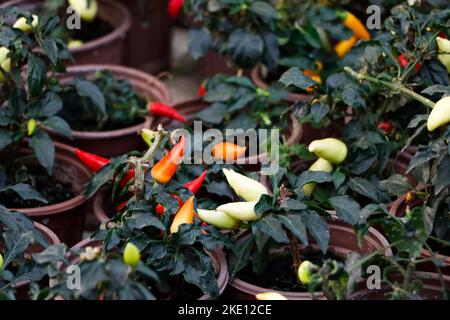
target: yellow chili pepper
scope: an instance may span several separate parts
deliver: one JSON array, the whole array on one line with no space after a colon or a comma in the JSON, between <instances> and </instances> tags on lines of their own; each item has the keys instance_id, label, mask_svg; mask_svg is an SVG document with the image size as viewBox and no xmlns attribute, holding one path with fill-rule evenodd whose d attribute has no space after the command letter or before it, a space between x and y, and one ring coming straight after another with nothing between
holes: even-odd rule
<instances>
[{"instance_id":1,"label":"yellow chili pepper","mask_svg":"<svg viewBox=\"0 0 450 320\"><path fill-rule=\"evenodd\" d=\"M346 40L343 40L338 43L334 48L336 53L339 58L342 58L350 51L357 41L357 37L353 36L352 37Z\"/></svg>"},{"instance_id":2,"label":"yellow chili pepper","mask_svg":"<svg viewBox=\"0 0 450 320\"><path fill-rule=\"evenodd\" d=\"M342 23L348 28L353 31L354 35L357 39L370 40L371 37L370 34L366 28L360 20L350 12L342 12L337 15L342 19Z\"/></svg>"}]
</instances>

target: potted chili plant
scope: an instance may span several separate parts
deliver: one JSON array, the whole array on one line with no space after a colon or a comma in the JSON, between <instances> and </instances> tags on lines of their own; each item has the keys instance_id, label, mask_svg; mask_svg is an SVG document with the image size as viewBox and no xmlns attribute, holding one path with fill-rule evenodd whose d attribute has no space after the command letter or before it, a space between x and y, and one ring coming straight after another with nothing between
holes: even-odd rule
<instances>
[{"instance_id":1,"label":"potted chili plant","mask_svg":"<svg viewBox=\"0 0 450 320\"><path fill-rule=\"evenodd\" d=\"M332 179L330 174L323 169L315 172L309 170L299 177L291 175L280 169L278 173L272 177L273 185L273 195L268 195L269 192L265 186L245 176L223 169L228 181L237 194L246 201L225 204L218 207L213 211L199 211L199 218L219 228L236 230L227 234L233 243L229 259L231 281L229 293L233 298L252 299L255 294L271 291L277 292L291 299L311 299L307 287L297 280L297 271L303 259L312 259L316 261L322 261L330 257L343 260L350 251L370 252L388 246L386 241L376 230L371 229L368 236L362 241L362 247L358 246L357 235L351 226L338 220L334 221L328 213L305 196L316 182L324 182L326 177ZM345 217L342 212L352 212L348 210L338 210L338 216ZM316 291L315 296L324 298L322 293ZM385 254L393 254L388 249ZM235 229L240 224L242 229ZM230 224L230 219L236 221Z\"/></svg>"},{"instance_id":2,"label":"potted chili plant","mask_svg":"<svg viewBox=\"0 0 450 320\"><path fill-rule=\"evenodd\" d=\"M69 123L73 130L73 141L57 136L58 140L65 142L83 150L91 152L108 157L120 155L133 150L142 150L145 146L138 134L143 128L150 128L153 116L161 116L159 109L152 108L152 102L157 101L168 105L172 100L168 88L161 82L153 76L137 70L125 67L113 65L87 65L81 66L69 67L66 73L59 76L60 84L55 86L60 92L63 102L63 107L58 115Z\"/></svg>"},{"instance_id":3,"label":"potted chili plant","mask_svg":"<svg viewBox=\"0 0 450 320\"><path fill-rule=\"evenodd\" d=\"M44 279L47 274L46 268L38 265L32 257L33 254L41 252L51 245L55 245L59 243L57 236L48 228L38 223L33 223L25 214L15 211L11 211L0 205L0 228L2 236L0 242L0 298L9 300L30 298L28 291L30 286Z\"/></svg>"},{"instance_id":4,"label":"potted chili plant","mask_svg":"<svg viewBox=\"0 0 450 320\"><path fill-rule=\"evenodd\" d=\"M189 121L202 120L202 127L218 129L225 132L225 129L236 129L245 131L249 129L264 129L268 128L279 129L283 135L282 139L288 145L292 145L301 138L301 131L295 118L292 114L290 103L283 100L285 92L281 90L272 88L265 90L258 88L246 77L217 75L206 82L205 87L205 94L202 99L197 99L181 102L173 106L177 111L186 116L186 122ZM262 151L261 146L270 142L261 140L257 146L244 146L247 150L238 163L256 165L268 158L269 148ZM175 122L166 125L174 127L180 124ZM234 137L225 137L229 139Z\"/></svg>"},{"instance_id":5,"label":"potted chili plant","mask_svg":"<svg viewBox=\"0 0 450 320\"><path fill-rule=\"evenodd\" d=\"M185 142L183 137L162 159L152 166L153 160L160 152L161 146L166 140L167 133L160 126L148 151L141 157L124 157L112 161L100 169L86 189L88 195L92 194L105 183L115 176L114 189L119 190L123 170L128 171L132 170L134 179L130 180L127 191L132 193L126 196L129 200L119 208L120 212L102 225L106 227L95 235L94 239L104 241L104 248L107 252L116 248L123 249L126 242L131 241L137 245L146 264L158 272L162 282L166 283L165 290L161 289L154 294L161 299L196 299L217 298L224 289L227 283L228 274L226 262L220 249L226 239L215 228L203 227L194 218L194 210L195 197L191 195L195 190L172 179L177 169L185 148ZM183 266L176 264L181 258L184 262Z\"/></svg>"},{"instance_id":6,"label":"potted chili plant","mask_svg":"<svg viewBox=\"0 0 450 320\"><path fill-rule=\"evenodd\" d=\"M55 80L47 71L54 71L61 67L61 59L69 53L61 40L50 35L51 28L59 23L57 17L39 17L39 24L29 33L12 28L6 24L6 17L16 16L32 19L32 16L14 9L1 11L2 16L0 29L2 50L6 53L4 58L9 62L7 66L3 64L1 88L0 129L1 143L0 147L2 155L0 171L1 175L0 183L1 203L8 208L16 208L38 221L43 222L59 235L62 241L74 244L80 240L85 214L84 205L86 200L82 193L83 186L92 174L75 156L71 147L53 142L43 127L49 127L63 135L71 137L71 130L67 123L56 114L62 109L62 100L58 93L50 89ZM40 47L42 43L48 44ZM26 76L25 82L22 75Z\"/></svg>"},{"instance_id":7,"label":"potted chili plant","mask_svg":"<svg viewBox=\"0 0 450 320\"><path fill-rule=\"evenodd\" d=\"M67 21L68 24L74 24L78 18L80 21L80 26L71 30L67 29L65 22L58 26L54 24L52 31L64 40L68 45L76 63L81 64L99 63L120 64L123 58L123 53L125 46L125 37L130 28L131 22L131 17L127 9L122 5L116 1L104 0L72 0L68 1L62 0L12 0L1 4L0 7L7 8L18 7L39 15L59 15L63 21ZM72 7L73 11L67 11L68 6Z\"/></svg>"}]
</instances>

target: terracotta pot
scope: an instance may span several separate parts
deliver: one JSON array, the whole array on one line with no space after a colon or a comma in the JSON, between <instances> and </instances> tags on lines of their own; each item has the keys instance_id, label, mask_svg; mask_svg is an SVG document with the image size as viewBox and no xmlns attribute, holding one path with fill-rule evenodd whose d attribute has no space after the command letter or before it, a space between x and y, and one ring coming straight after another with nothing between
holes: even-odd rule
<instances>
[{"instance_id":1,"label":"terracotta pot","mask_svg":"<svg viewBox=\"0 0 450 320\"><path fill-rule=\"evenodd\" d=\"M159 122L163 124L165 128L178 128L184 126L190 126L194 120L197 113L208 107L210 104L200 99L194 99L190 100L185 100L172 106L188 119L188 124L183 124L177 121L170 121L163 119L155 119L154 125L155 129ZM262 154L250 155L239 159L238 164L243 165L246 169L251 171L260 169L260 164L268 159L268 153L260 153ZM285 133L287 145L292 145L301 140L302 134L302 130L293 114L291 114L289 127L286 133Z\"/></svg>"},{"instance_id":2,"label":"terracotta pot","mask_svg":"<svg viewBox=\"0 0 450 320\"><path fill-rule=\"evenodd\" d=\"M251 70L251 78L254 83L259 87L263 89L267 89L270 86L262 76L261 73L261 68L262 67L258 66ZM291 103L295 103L299 101L305 101L307 102L312 100L314 96L315 95L307 94L293 93L289 93L285 100L291 102Z\"/></svg>"},{"instance_id":3,"label":"terracotta pot","mask_svg":"<svg viewBox=\"0 0 450 320\"><path fill-rule=\"evenodd\" d=\"M148 5L148 12L143 12L139 5L140 0L121 0L122 4L126 6L133 17L130 32L127 33L126 42L124 53L124 62L126 65L150 72L155 74L161 71L169 69L170 65L172 26L172 18L168 16L166 8L167 0L157 0L147 1Z\"/></svg>"},{"instance_id":4,"label":"terracotta pot","mask_svg":"<svg viewBox=\"0 0 450 320\"><path fill-rule=\"evenodd\" d=\"M54 245L60 243L60 241L54 232L47 227L39 223L35 222L35 226L42 234L47 241L48 241L49 245ZM30 283L30 281L22 281L13 286L16 291L16 298L19 300L29 300L28 290L29 290L28 286ZM38 245L32 245L27 249L32 253L39 253L43 251L42 247Z\"/></svg>"},{"instance_id":5,"label":"terracotta pot","mask_svg":"<svg viewBox=\"0 0 450 320\"><path fill-rule=\"evenodd\" d=\"M82 193L83 187L88 181L92 175L90 171L75 155L72 147L59 143L55 143L56 154L55 158L54 177L59 181L71 184L72 190L76 195L75 197L66 201L56 204L33 208L12 208L11 210L19 211L24 213L35 221L39 222L48 227L55 233L61 241L69 246L71 246L80 241L82 237L83 227L87 211L86 208L86 199ZM19 150L19 154L28 154L32 152L31 148L25 147Z\"/></svg>"},{"instance_id":6,"label":"terracotta pot","mask_svg":"<svg viewBox=\"0 0 450 320\"><path fill-rule=\"evenodd\" d=\"M213 50L209 50L204 57L200 58L198 63L199 73L205 78L213 77L214 75L219 74L231 75L236 72L229 66L227 62L227 58L222 56L218 54Z\"/></svg>"},{"instance_id":7,"label":"terracotta pot","mask_svg":"<svg viewBox=\"0 0 450 320\"><path fill-rule=\"evenodd\" d=\"M111 218L117 213L114 207L111 202L111 194L112 190L111 187L104 187L99 190L95 196L93 200L92 206L93 208L93 212L98 222L97 227L101 224L107 221Z\"/></svg>"},{"instance_id":8,"label":"terracotta pot","mask_svg":"<svg viewBox=\"0 0 450 320\"><path fill-rule=\"evenodd\" d=\"M121 155L134 150L141 150L146 148L146 144L138 134L144 128L150 128L153 119L149 117L145 117L139 124L125 128L115 130L103 131L73 131L73 140L70 140L55 133L49 130L57 140L74 146L82 150L100 155L106 157L111 157ZM97 70L110 70L118 79L125 79L129 81L138 93L148 101L160 101L169 105L172 99L168 88L160 81L156 78L148 74L138 70L116 65L85 65L83 66L75 66L67 68L67 73L59 75L62 85L71 82L75 76L92 76Z\"/></svg>"},{"instance_id":9,"label":"terracotta pot","mask_svg":"<svg viewBox=\"0 0 450 320\"><path fill-rule=\"evenodd\" d=\"M393 204L390 210L390 214L397 217L403 217L406 212L406 194L398 198ZM444 267L440 268L443 274L450 275L450 257L442 254L435 253L434 256L435 258L440 260L444 263ZM431 261L426 263L422 263L417 266L417 270L431 272L436 272L436 267ZM431 252L426 249L422 249L421 254L422 258L431 258L432 256ZM420 184L414 188L418 191L422 191L426 189L426 185ZM421 204L421 201L416 201L413 205L417 205Z\"/></svg>"},{"instance_id":10,"label":"terracotta pot","mask_svg":"<svg viewBox=\"0 0 450 320\"><path fill-rule=\"evenodd\" d=\"M338 220L328 221L330 232L329 251L338 255L344 257L353 252L357 252L366 254L388 246L388 242L379 232L372 228L370 228L364 240L362 248L358 248L358 236L350 225ZM312 293L304 292L288 292L278 291L268 288L263 288L244 281L237 277L229 283L228 292L231 299L248 300L254 300L256 294L270 291L280 293L290 300L312 300ZM311 247L318 251L320 250L314 239L309 235L309 242ZM314 298L322 300L326 298L322 292L313 293ZM392 251L388 247L385 251L385 256L392 256Z\"/></svg>"},{"instance_id":11,"label":"terracotta pot","mask_svg":"<svg viewBox=\"0 0 450 320\"><path fill-rule=\"evenodd\" d=\"M97 39L85 43L81 46L70 50L77 65L84 64L96 63L115 64L121 64L123 57L123 50L125 43L125 36L130 28L131 22L131 16L125 7L116 1L108 0L98 0L99 6L98 15L100 19L107 22L113 27L113 31ZM43 4L45 0L12 0L0 5L1 8L17 6L26 10L31 10ZM67 62L68 66L73 63Z\"/></svg>"},{"instance_id":12,"label":"terracotta pot","mask_svg":"<svg viewBox=\"0 0 450 320\"><path fill-rule=\"evenodd\" d=\"M227 286L229 277L228 272L228 267L227 262L222 250L218 250L214 251L208 252L212 259L217 276L216 278L219 289L220 294L222 294ZM85 239L74 246L73 249L84 248L88 246L101 248L103 246L102 242L89 239ZM71 257L70 260L73 265L79 262L79 257ZM207 295L203 295L197 300L209 300L209 297ZM51 281L52 285L55 282Z\"/></svg>"},{"instance_id":13,"label":"terracotta pot","mask_svg":"<svg viewBox=\"0 0 450 320\"><path fill-rule=\"evenodd\" d=\"M420 293L421 297L425 300L434 300L443 299L443 288L438 274L429 272L414 272L414 278L422 279L423 287ZM391 292L392 288L386 284L382 284L380 289L368 289L365 279L354 286L356 288L350 297L353 300L387 300L386 294ZM403 281L404 277L400 274L395 274L390 277L389 281L400 283ZM450 288L450 276L443 276L443 281L448 291Z\"/></svg>"}]
</instances>

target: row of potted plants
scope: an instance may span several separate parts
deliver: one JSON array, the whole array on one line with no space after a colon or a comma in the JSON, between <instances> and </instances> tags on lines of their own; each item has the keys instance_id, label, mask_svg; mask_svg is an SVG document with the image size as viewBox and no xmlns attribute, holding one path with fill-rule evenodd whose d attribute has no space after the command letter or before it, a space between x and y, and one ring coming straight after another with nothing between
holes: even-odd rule
<instances>
[{"instance_id":1,"label":"row of potted plants","mask_svg":"<svg viewBox=\"0 0 450 320\"><path fill-rule=\"evenodd\" d=\"M8 288L5 297L12 298L22 279L30 281L34 298L93 299L176 299L217 298L221 293L236 298L285 298L295 299L320 298L381 298L442 298L448 281L445 252L447 228L448 174L448 96L448 71L445 64L449 10L434 11L433 19L426 19L420 8L404 4L392 9L386 33L379 33L372 42L362 38L350 53L354 59L337 73L325 68L330 74L322 85L307 73L304 65L297 63L280 75L280 85L259 87L239 72L237 76L214 76L202 86L199 99L168 107L171 101L163 84L152 77L112 66L76 67L61 75L67 51L63 43L50 32L57 19L39 17L39 23L33 27L33 16L19 11L7 11L8 18L3 19L1 45L8 51L0 61L2 80L1 139L3 152L1 197L4 208L6 230L17 231L15 221L21 219L31 231L34 226L17 210L47 224L69 248L79 242L88 208L86 197L95 196L92 208L102 224L98 233L69 250L62 244L47 247L37 239L42 246L29 257L27 249L34 238L28 238L20 253L6 240L1 275ZM179 164L190 140L164 128L192 128L192 119L201 119L204 125L221 130L228 128L279 128L285 133L280 156L281 169L271 177L259 176L251 164L254 157L261 162L263 153L252 154L250 145L222 142L211 148L211 156L220 162L210 166ZM369 292L363 283L356 283L371 264L382 266L384 287ZM69 290L66 285L65 267L75 262L82 268L82 290ZM17 256L30 261L30 270L48 270L52 285L40 281L46 273L33 277L13 264ZM17 20L24 16L32 30L19 30L6 22L12 17ZM267 5L254 4L250 11L271 19ZM121 142L108 129L131 125L128 136L120 133ZM401 29L405 16L427 22ZM308 98L294 98L285 91L294 88L309 94ZM398 56L398 50L408 50L412 59L405 65ZM254 67L256 59L241 58L239 67ZM51 141L72 137L72 147ZM155 116L143 125L138 120L150 115ZM241 161L242 165L221 164L231 160ZM82 185L89 180L88 184L81 195ZM126 153L133 150L145 150L141 153ZM104 130L105 135L91 133ZM172 143L170 152L163 151Z\"/></svg>"},{"instance_id":2,"label":"row of potted plants","mask_svg":"<svg viewBox=\"0 0 450 320\"><path fill-rule=\"evenodd\" d=\"M53 32L61 37L66 42L77 65L86 64L111 64L118 65L122 64L156 74L169 68L172 20L167 9L168 1L164 0L152 1L141 1L137 0L125 1L97 0L88 1L82 0L11 0L0 3L0 8L8 8L17 7L35 14L44 15L58 15L61 19L59 24L53 26ZM66 65L71 65L74 63L68 60ZM69 10L69 6L74 10Z\"/></svg>"}]
</instances>

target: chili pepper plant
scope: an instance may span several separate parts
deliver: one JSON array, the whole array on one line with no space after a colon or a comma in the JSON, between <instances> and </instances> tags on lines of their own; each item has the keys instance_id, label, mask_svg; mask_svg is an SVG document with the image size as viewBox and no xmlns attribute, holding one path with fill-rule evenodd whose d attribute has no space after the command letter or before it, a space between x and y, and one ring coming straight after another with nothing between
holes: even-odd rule
<instances>
[{"instance_id":1,"label":"chili pepper plant","mask_svg":"<svg viewBox=\"0 0 450 320\"><path fill-rule=\"evenodd\" d=\"M74 196L70 187L57 181L52 177L55 155L55 147L49 135L43 129L44 125L67 137L71 138L71 130L67 122L57 115L62 107L62 99L58 92L53 90L53 85L55 81L54 73L64 71L61 60L71 57L64 43L58 38L51 36L51 30L60 22L57 17L40 16L38 25L29 32L25 32L11 27L7 22L10 17L33 19L29 14L13 9L1 9L0 36L1 51L6 53L4 57L8 63L7 68L2 63L0 96L2 108L0 108L0 148L2 155L0 163L0 185L1 203L6 206L14 208L40 206L44 204L52 204L66 200ZM32 156L36 161L29 165L30 154L23 158L18 151L25 146L30 146ZM26 74L24 79L21 74Z\"/></svg>"}]
</instances>

